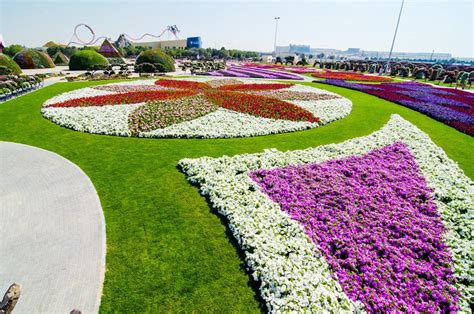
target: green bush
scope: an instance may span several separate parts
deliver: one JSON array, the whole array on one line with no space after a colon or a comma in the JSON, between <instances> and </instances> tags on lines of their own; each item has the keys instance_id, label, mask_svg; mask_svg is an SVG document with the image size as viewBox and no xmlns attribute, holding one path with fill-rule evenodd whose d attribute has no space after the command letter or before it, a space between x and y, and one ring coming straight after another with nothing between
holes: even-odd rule
<instances>
[{"instance_id":1,"label":"green bush","mask_svg":"<svg viewBox=\"0 0 474 314\"><path fill-rule=\"evenodd\" d=\"M15 54L25 49L24 47L18 44L14 44L9 46L8 46L3 49L3 53L13 58Z\"/></svg>"},{"instance_id":2,"label":"green bush","mask_svg":"<svg viewBox=\"0 0 474 314\"><path fill-rule=\"evenodd\" d=\"M143 63L135 66L135 71L139 73L154 73L156 72L156 68L153 64L149 63Z\"/></svg>"},{"instance_id":3,"label":"green bush","mask_svg":"<svg viewBox=\"0 0 474 314\"><path fill-rule=\"evenodd\" d=\"M69 62L69 60L67 56L62 53L63 52L58 51L54 57L53 55L53 62L54 62L56 66L67 66Z\"/></svg>"},{"instance_id":4,"label":"green bush","mask_svg":"<svg viewBox=\"0 0 474 314\"><path fill-rule=\"evenodd\" d=\"M45 53L37 50L31 49L27 49L17 53L12 59L23 69L35 69L50 68L54 68L55 66L53 62L49 56Z\"/></svg>"},{"instance_id":5,"label":"green bush","mask_svg":"<svg viewBox=\"0 0 474 314\"><path fill-rule=\"evenodd\" d=\"M97 52L93 50L82 50L78 51L72 55L69 61L69 70L93 70L104 69L109 66L107 59Z\"/></svg>"},{"instance_id":6,"label":"green bush","mask_svg":"<svg viewBox=\"0 0 474 314\"><path fill-rule=\"evenodd\" d=\"M21 70L17 63L7 55L0 53L0 61L1 73L0 74L20 74Z\"/></svg>"},{"instance_id":7,"label":"green bush","mask_svg":"<svg viewBox=\"0 0 474 314\"><path fill-rule=\"evenodd\" d=\"M56 45L47 48L47 52L50 57L54 59L54 58L58 53L62 53L69 58L73 54L78 50L76 47L72 46L64 47L65 46Z\"/></svg>"},{"instance_id":8,"label":"green bush","mask_svg":"<svg viewBox=\"0 0 474 314\"><path fill-rule=\"evenodd\" d=\"M169 56L162 51L158 49L150 49L152 50L147 50L140 53L136 60L136 64L137 66L144 63L148 63L153 64L157 72L175 72L174 60Z\"/></svg>"},{"instance_id":9,"label":"green bush","mask_svg":"<svg viewBox=\"0 0 474 314\"><path fill-rule=\"evenodd\" d=\"M118 65L122 65L126 64L124 60L121 58L107 58L107 62L108 61L110 65L116 66Z\"/></svg>"}]
</instances>

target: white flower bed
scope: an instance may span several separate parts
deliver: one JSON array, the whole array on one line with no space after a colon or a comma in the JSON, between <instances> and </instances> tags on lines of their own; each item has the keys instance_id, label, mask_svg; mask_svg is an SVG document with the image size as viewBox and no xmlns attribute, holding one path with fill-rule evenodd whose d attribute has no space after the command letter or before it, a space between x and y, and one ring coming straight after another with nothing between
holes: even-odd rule
<instances>
[{"instance_id":1,"label":"white flower bed","mask_svg":"<svg viewBox=\"0 0 474 314\"><path fill-rule=\"evenodd\" d=\"M42 111L43 116L60 125L77 131L98 134L106 134L120 136L131 136L131 132L128 125L128 115L143 104L132 104L130 105L109 105L98 107L78 107L68 108L52 107Z\"/></svg>"},{"instance_id":2,"label":"white flower bed","mask_svg":"<svg viewBox=\"0 0 474 314\"><path fill-rule=\"evenodd\" d=\"M193 120L184 122L160 129L158 129L148 132L143 132L138 135L141 137L178 137L189 138L193 137L208 138L221 138L244 137L264 135L283 132L296 131L307 129L314 127L314 123L306 122L298 122L286 120L278 120L258 117L221 108L215 111Z\"/></svg>"},{"instance_id":3,"label":"white flower bed","mask_svg":"<svg viewBox=\"0 0 474 314\"><path fill-rule=\"evenodd\" d=\"M350 100L344 98L341 99L320 100L316 102L312 101L301 101L295 100L291 102L305 109L310 112L315 116L320 118L320 125L324 125L340 119L350 114L352 108L352 104Z\"/></svg>"},{"instance_id":4,"label":"white flower bed","mask_svg":"<svg viewBox=\"0 0 474 314\"><path fill-rule=\"evenodd\" d=\"M145 137L172 137L195 138L221 138L254 136L303 130L320 126L342 118L350 114L352 106L348 99L340 97L332 100L288 101L307 110L320 119L321 123L315 123L273 119L258 117L249 114L232 111L220 108L216 111L189 121L183 122L160 129L139 133L138 136ZM58 108L49 106L65 101L85 97L115 94L115 92L88 87L59 95L50 99L43 105L42 112L43 116L62 126L84 132L124 136L132 135L127 125L128 117L137 107L144 104L77 107ZM298 84L285 89L289 91L335 95L335 94L308 86ZM99 86L154 86L155 80L139 80L108 84ZM197 81L202 82L215 81L219 78L209 77L195 77L191 78L176 78L180 80ZM239 81L250 84L267 83L272 81L257 79L239 79Z\"/></svg>"},{"instance_id":5,"label":"white flower bed","mask_svg":"<svg viewBox=\"0 0 474 314\"><path fill-rule=\"evenodd\" d=\"M228 218L231 231L246 255L246 262L255 279L261 282L260 292L270 312L303 311L326 312L352 312L361 306L348 299L337 282L331 277L328 266L300 225L294 221L266 196L260 190L256 183L248 177L248 172L260 169L268 169L292 165L321 162L356 155L363 155L374 149L401 141L409 146L429 187L434 191L434 198L444 224L448 231L444 239L451 249L455 277L466 280L458 281L456 285L461 291L460 301L461 311L469 312L469 301L473 298L472 284L474 277L473 238L474 184L453 161L449 159L442 149L435 145L427 135L398 115L393 115L388 123L381 129L367 136L349 140L339 144L333 144L302 150L283 152L273 149L257 154L245 154L232 157L184 159L178 163L187 176L190 182L198 184L203 195L207 196L215 209Z\"/></svg>"}]
</instances>

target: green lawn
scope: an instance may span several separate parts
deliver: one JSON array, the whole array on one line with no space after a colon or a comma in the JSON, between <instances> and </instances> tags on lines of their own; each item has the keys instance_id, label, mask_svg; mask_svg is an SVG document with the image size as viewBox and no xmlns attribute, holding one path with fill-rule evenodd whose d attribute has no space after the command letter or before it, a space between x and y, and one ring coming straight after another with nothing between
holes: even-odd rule
<instances>
[{"instance_id":1,"label":"green lawn","mask_svg":"<svg viewBox=\"0 0 474 314\"><path fill-rule=\"evenodd\" d=\"M430 118L406 108L363 93L332 86L317 84L318 88L331 90L353 100L353 112L346 118L321 128L299 132L251 138L207 140L125 138L82 133L62 128L43 118L39 110L45 100L59 93L101 83L97 82L73 82L56 84L0 105L0 140L23 143L39 147L58 153L81 167L94 183L100 197L106 220L107 242L106 276L101 308L102 312L143 312L182 311L257 312L260 308L258 293L243 266L243 259L230 237L223 220L212 211L196 187L190 185L176 167L179 160L185 157L216 156L256 152L275 147L281 150L299 149L341 141L368 134L380 128L388 121L390 114L397 113L414 123L424 131L456 161L469 177L474 178L474 165L472 161L474 139Z\"/></svg>"}]
</instances>

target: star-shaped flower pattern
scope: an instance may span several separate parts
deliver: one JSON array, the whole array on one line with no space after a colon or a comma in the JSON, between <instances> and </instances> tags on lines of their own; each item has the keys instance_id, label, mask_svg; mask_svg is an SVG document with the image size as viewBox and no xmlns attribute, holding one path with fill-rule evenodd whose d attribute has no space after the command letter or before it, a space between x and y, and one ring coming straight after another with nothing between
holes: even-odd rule
<instances>
[{"instance_id":1,"label":"star-shaped flower pattern","mask_svg":"<svg viewBox=\"0 0 474 314\"><path fill-rule=\"evenodd\" d=\"M275 83L244 83L234 79L212 80L205 83L184 80L161 79L156 81L154 85L142 86L123 86L112 85L95 88L117 93L112 94L72 99L51 105L51 107L78 107L146 103L132 112L129 116L129 127L133 134L137 135L141 132L149 131L186 121L192 120L221 108L258 117L315 123L319 122L319 118L303 108L287 101L296 100L324 100L338 97L330 94L322 94L292 90L293 84Z\"/></svg>"}]
</instances>

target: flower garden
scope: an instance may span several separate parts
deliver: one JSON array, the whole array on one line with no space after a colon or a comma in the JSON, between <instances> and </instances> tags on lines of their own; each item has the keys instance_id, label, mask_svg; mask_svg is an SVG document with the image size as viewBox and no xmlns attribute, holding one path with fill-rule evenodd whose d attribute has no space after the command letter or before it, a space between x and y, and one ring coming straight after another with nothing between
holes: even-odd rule
<instances>
[{"instance_id":1,"label":"flower garden","mask_svg":"<svg viewBox=\"0 0 474 314\"><path fill-rule=\"evenodd\" d=\"M153 312L181 310L187 312L319 312L402 312L469 313L473 303L474 270L473 255L474 169L472 163L473 139L471 134L472 98L468 93L416 83L355 83L331 79L319 82L302 82L278 75L312 74L317 73L290 67L241 66L227 78L219 75L112 82L71 82L52 85L0 105L0 139L28 144L56 152L82 168L96 187L105 214L107 242L106 272L101 307L104 312Z\"/></svg>"},{"instance_id":2,"label":"flower garden","mask_svg":"<svg viewBox=\"0 0 474 314\"><path fill-rule=\"evenodd\" d=\"M351 112L351 102L335 94L311 87L284 83L277 83L260 80L240 81L233 79L217 79L205 78L199 79L176 80L164 79L155 81L147 80L108 84L63 94L46 101L42 109L42 114L57 124L83 132L125 136L152 137L216 138L253 136L302 130L317 127L342 118Z\"/></svg>"},{"instance_id":3,"label":"flower garden","mask_svg":"<svg viewBox=\"0 0 474 314\"><path fill-rule=\"evenodd\" d=\"M338 79L326 79L323 83L348 88L365 92L387 100L392 101L427 115L472 136L474 135L474 94L469 92L456 89L438 88L431 85L415 82L386 83L378 84L365 84L353 83Z\"/></svg>"},{"instance_id":4,"label":"flower garden","mask_svg":"<svg viewBox=\"0 0 474 314\"><path fill-rule=\"evenodd\" d=\"M424 133L399 116L393 116L386 126L369 136L307 150L282 152L268 149L264 154L245 154L232 157L188 159L181 160L180 165L190 181L199 185L202 194L207 196L215 209L228 218L231 231L245 253L246 262L256 280L261 281L260 292L270 312L327 310L333 312L364 310L370 312L453 312L460 310L468 312L472 296L473 262L472 258L473 240L472 219L474 184Z\"/></svg>"}]
</instances>

